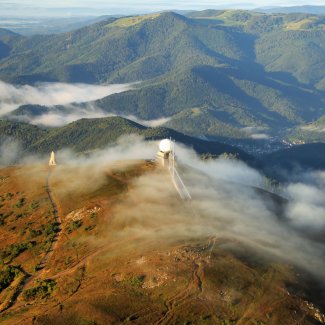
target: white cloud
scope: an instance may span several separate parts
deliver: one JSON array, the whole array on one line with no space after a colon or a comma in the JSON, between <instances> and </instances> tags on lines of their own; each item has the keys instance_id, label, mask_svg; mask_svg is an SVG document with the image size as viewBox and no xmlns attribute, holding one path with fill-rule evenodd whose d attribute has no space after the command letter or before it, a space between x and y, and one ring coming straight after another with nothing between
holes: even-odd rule
<instances>
[{"instance_id":1,"label":"white cloud","mask_svg":"<svg viewBox=\"0 0 325 325\"><path fill-rule=\"evenodd\" d=\"M132 237L136 234L141 238L153 238L159 243L163 239L168 241L212 237L234 240L262 253L264 257L268 257L304 268L322 277L325 264L322 258L325 250L324 243L317 242L305 235L305 225L293 225L289 214L284 222L270 210L270 197L261 195L251 186L261 186L263 175L239 161L222 159L203 161L198 158L195 153L187 148L177 145L178 168L193 198L190 205L183 206L177 199L177 192L173 189L167 173L158 170L139 178L132 184L130 198L120 204L114 212L115 217L112 221L114 229L120 229L121 236ZM141 142L138 137L133 141L129 138L125 138L120 144L112 148L98 152L87 160L87 167L83 168L80 174L84 174L86 170L99 170L108 164L115 161L153 157L157 149L157 142ZM305 204L304 208L309 217L305 223L316 225L315 221L319 220L322 207L317 210L315 206L312 197L320 194L319 190L308 190L299 188L296 192L301 203ZM86 162L79 158L74 166L82 166ZM64 159L74 165L74 160L67 155ZM94 164L95 168L91 168L88 164ZM306 198L302 193L307 193ZM133 198L137 198L136 204Z\"/></svg>"},{"instance_id":2,"label":"white cloud","mask_svg":"<svg viewBox=\"0 0 325 325\"><path fill-rule=\"evenodd\" d=\"M264 127L245 127L241 129L241 130L245 132L247 135L249 137L256 140L266 140L270 138L270 136L266 133L264 132L268 130L268 128Z\"/></svg>"},{"instance_id":3,"label":"white cloud","mask_svg":"<svg viewBox=\"0 0 325 325\"><path fill-rule=\"evenodd\" d=\"M110 222L110 227L116 229L119 236L131 237L135 235L139 240L151 238L159 246L162 240L175 241L188 239L214 237L227 241L229 239L233 242L261 253L263 257L299 266L324 279L324 260L325 240L315 239L313 235L325 230L324 217L325 205L323 200L325 172L318 172L302 175L300 182L289 184L287 191L291 196L284 218L279 218L270 207L270 197L255 190L254 186L260 186L263 178L259 172L238 161L222 159L211 161L202 161L188 148L177 145L178 169L193 198L190 204L183 205L179 199L168 174L158 169L141 177L137 177L129 188L129 192L116 207L113 213L114 217ZM138 159L152 159L158 149L158 142L144 142L138 137L123 137L116 146L95 152L85 157L63 149L57 153L58 166L55 171L56 177L62 177L62 189L66 194L89 190L90 185L93 192L105 183L107 169L137 163ZM8 152L2 146L1 153Z\"/></svg>"},{"instance_id":4,"label":"white cloud","mask_svg":"<svg viewBox=\"0 0 325 325\"><path fill-rule=\"evenodd\" d=\"M83 84L50 83L41 83L35 86L26 85L18 86L13 85L0 81L0 116L1 116L10 112L22 105L29 104L34 104L47 106L62 105L73 103L81 103L96 100L117 93L126 91L132 88L132 84L95 85Z\"/></svg>"},{"instance_id":5,"label":"white cloud","mask_svg":"<svg viewBox=\"0 0 325 325\"><path fill-rule=\"evenodd\" d=\"M287 211L287 215L293 225L300 227L304 227L307 229L312 229L320 231L325 229L325 172L319 171L306 174L302 176L302 180L288 185L286 190L286 194L290 199Z\"/></svg>"},{"instance_id":6,"label":"white cloud","mask_svg":"<svg viewBox=\"0 0 325 325\"><path fill-rule=\"evenodd\" d=\"M4 138L2 142L1 140L0 147L0 166L5 166L10 165L16 163L18 158L19 158L21 151L20 144L14 141L13 141L9 138Z\"/></svg>"},{"instance_id":7,"label":"white cloud","mask_svg":"<svg viewBox=\"0 0 325 325\"><path fill-rule=\"evenodd\" d=\"M260 134L252 134L249 136L253 139L258 140L266 140L270 138L270 136L266 134L262 133L258 133Z\"/></svg>"},{"instance_id":8,"label":"white cloud","mask_svg":"<svg viewBox=\"0 0 325 325\"><path fill-rule=\"evenodd\" d=\"M27 85L21 86L16 86L0 81L0 117L13 111L23 105L29 104L42 105L47 107L44 113L40 112L35 116L12 116L19 121L26 122L33 124L54 127L62 126L82 118L100 118L114 116L120 116L149 127L154 127L159 126L169 121L169 118L163 118L152 120L143 120L131 115L127 116L114 113L105 112L94 105L90 103L83 105L77 105L77 104L90 102L117 93L123 92L132 89L135 83L127 84L98 85L80 84L54 83L41 83L36 86L31 86ZM53 106L60 105L59 109Z\"/></svg>"},{"instance_id":9,"label":"white cloud","mask_svg":"<svg viewBox=\"0 0 325 325\"><path fill-rule=\"evenodd\" d=\"M162 125L168 122L171 118L162 118L151 120L146 120L140 119L132 115L127 115L129 116L123 115L118 115L135 122L148 127L157 127ZM112 116L117 116L115 115L109 115Z\"/></svg>"},{"instance_id":10,"label":"white cloud","mask_svg":"<svg viewBox=\"0 0 325 325\"><path fill-rule=\"evenodd\" d=\"M105 112L92 104L88 104L81 107L76 105L68 104L70 105L61 106L59 110L55 108L52 110L41 113L35 116L30 116L26 115L16 116L12 115L11 118L18 121L22 122L26 122L31 124L49 127L58 127L63 126L70 123L83 118L99 118L112 117L119 116L135 122L142 125L149 127L155 127L160 126L170 120L170 118L163 118L152 120L145 120L139 119L132 115L127 115Z\"/></svg>"}]
</instances>

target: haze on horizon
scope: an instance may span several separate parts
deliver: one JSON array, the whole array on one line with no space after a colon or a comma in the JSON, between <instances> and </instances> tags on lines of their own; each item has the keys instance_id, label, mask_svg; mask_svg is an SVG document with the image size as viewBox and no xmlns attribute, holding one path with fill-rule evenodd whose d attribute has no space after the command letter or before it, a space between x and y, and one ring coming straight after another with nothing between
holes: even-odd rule
<instances>
[{"instance_id":1,"label":"haze on horizon","mask_svg":"<svg viewBox=\"0 0 325 325\"><path fill-rule=\"evenodd\" d=\"M234 8L241 9L252 9L260 7L292 6L315 5L324 5L324 0L315 0L307 2L303 0L271 1L273 0L238 0L224 1L204 0L200 2L181 0L162 0L152 3L141 0L133 0L135 1L125 0L116 1L110 0L72 0L66 1L60 0L56 1L50 0L45 0L40 3L38 0L16 0L10 1L0 2L0 8L1 16L26 17L47 15L45 16L64 16L118 14L128 14L143 13L167 10L193 10L216 9Z\"/></svg>"}]
</instances>

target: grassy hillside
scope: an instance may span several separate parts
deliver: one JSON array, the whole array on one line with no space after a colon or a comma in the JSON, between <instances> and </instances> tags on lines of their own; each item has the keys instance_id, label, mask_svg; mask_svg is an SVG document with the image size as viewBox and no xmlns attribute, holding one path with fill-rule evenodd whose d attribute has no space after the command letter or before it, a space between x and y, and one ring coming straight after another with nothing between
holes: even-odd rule
<instances>
[{"instance_id":1,"label":"grassy hillside","mask_svg":"<svg viewBox=\"0 0 325 325\"><path fill-rule=\"evenodd\" d=\"M325 142L325 116L324 116L314 122L304 125L298 127L294 129L289 133L288 137L289 141L294 142L302 142L306 143L319 142Z\"/></svg>"},{"instance_id":2,"label":"grassy hillside","mask_svg":"<svg viewBox=\"0 0 325 325\"><path fill-rule=\"evenodd\" d=\"M193 12L187 17L172 13L166 13L106 20L65 34L27 37L10 36L10 41L3 41L6 47L0 63L0 78L9 82L28 83L45 80L50 81L83 82L94 83L143 81L134 90L105 98L95 103L104 111L136 116L145 119L172 117L171 126L182 132L197 134L197 128L192 127L196 122L196 118L187 113L194 109L207 110L212 123L200 121L201 134L206 135L239 137L241 128L246 126L287 127L310 122L324 115L325 106L324 91L324 77L325 31L322 16L305 14L273 15L243 11L213 11Z\"/></svg>"},{"instance_id":3,"label":"grassy hillside","mask_svg":"<svg viewBox=\"0 0 325 325\"><path fill-rule=\"evenodd\" d=\"M277 324L285 318L288 325L303 321L307 325L320 323L324 318L319 283L302 271L298 271L280 260L269 259L239 240L225 238L224 234L211 236L191 233L191 229L203 224L210 229L208 216L201 215L198 221L193 212L195 206L189 206L178 199L168 177L149 162L121 162L101 167L59 166L52 170L49 177L45 166L35 166L0 169L2 201L1 212L7 212L20 197L26 198L25 205L15 208L15 213L8 217L0 227L5 235L0 244L0 256L6 256L0 267L0 305L6 309L0 311L0 323L7 325L20 323L29 324L151 324L155 323L230 324L240 322ZM52 214L46 215L46 211L51 208L44 186L47 181L60 220L55 239L49 231ZM44 255L44 248L52 242L54 246L41 268L37 267L40 257ZM31 241L35 244L18 253L7 255L23 243ZM223 211L215 211L214 219L219 219ZM16 218L17 213L24 213L23 217ZM160 200L165 200L169 203L163 206ZM20 193L11 197L8 193ZM33 210L28 209L33 201Z\"/></svg>"}]
</instances>

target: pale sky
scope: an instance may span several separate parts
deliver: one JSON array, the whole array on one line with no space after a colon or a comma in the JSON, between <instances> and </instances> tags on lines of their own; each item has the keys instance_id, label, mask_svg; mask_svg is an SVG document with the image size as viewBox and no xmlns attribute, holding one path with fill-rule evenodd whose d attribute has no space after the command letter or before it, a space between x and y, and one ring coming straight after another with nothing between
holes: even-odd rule
<instances>
[{"instance_id":1,"label":"pale sky","mask_svg":"<svg viewBox=\"0 0 325 325\"><path fill-rule=\"evenodd\" d=\"M231 0L227 1L223 0L203 0L199 1L189 0L153 0L149 1L139 0L52 0L0 0L0 16L9 15L21 16L28 15L41 15L47 13L51 15L66 14L87 14L87 12L94 14L125 14L135 12L139 13L144 12L178 9L187 10L198 10L220 8L236 8L251 9L259 7L270 6L270 7L279 6L308 5L325 5L325 0L287 0L283 1L279 0ZM65 13L64 8L69 8Z\"/></svg>"},{"instance_id":2,"label":"pale sky","mask_svg":"<svg viewBox=\"0 0 325 325\"><path fill-rule=\"evenodd\" d=\"M191 0L154 0L150 1L138 0L68 0L15 0L11 1L5 0L0 0L0 4L12 4L31 5L39 7L98 7L116 7L123 6L145 8L149 7L153 8L162 7L167 7L171 8L175 7L196 8L202 8L200 7L208 8L227 5L242 5L244 6L251 5L259 7L266 6L280 6L303 5L325 5L325 0L286 0L282 1L266 0L231 0L227 1L223 0L203 0L199 1Z\"/></svg>"}]
</instances>

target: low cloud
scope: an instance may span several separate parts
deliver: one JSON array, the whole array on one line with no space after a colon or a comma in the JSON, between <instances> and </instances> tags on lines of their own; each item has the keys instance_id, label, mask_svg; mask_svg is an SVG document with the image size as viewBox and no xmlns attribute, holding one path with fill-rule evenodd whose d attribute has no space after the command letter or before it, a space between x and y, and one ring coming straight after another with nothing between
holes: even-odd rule
<instances>
[{"instance_id":1,"label":"low cloud","mask_svg":"<svg viewBox=\"0 0 325 325\"><path fill-rule=\"evenodd\" d=\"M40 83L35 86L26 85L20 86L13 85L0 81L0 116L7 114L18 108L20 106L28 104L42 105L46 106L65 105L73 103L83 103L100 99L113 94L123 92L132 89L133 84L123 84L101 85L78 84L56 83Z\"/></svg>"},{"instance_id":2,"label":"low cloud","mask_svg":"<svg viewBox=\"0 0 325 325\"><path fill-rule=\"evenodd\" d=\"M134 116L120 114L110 113L105 112L92 104L88 104L81 106L71 105L61 106L59 110L55 108L47 110L46 112L39 114L35 116L23 115L16 116L12 115L10 118L18 121L30 123L31 124L44 126L49 127L60 127L80 119L83 118L97 118L112 117L119 116L130 120L142 125L149 127L154 127L161 126L171 119L169 118L163 118L152 120L145 120L139 119Z\"/></svg>"},{"instance_id":3,"label":"low cloud","mask_svg":"<svg viewBox=\"0 0 325 325\"><path fill-rule=\"evenodd\" d=\"M249 136L253 139L258 140L266 140L270 138L270 136L266 134L262 133L258 134L252 134Z\"/></svg>"},{"instance_id":4,"label":"low cloud","mask_svg":"<svg viewBox=\"0 0 325 325\"><path fill-rule=\"evenodd\" d=\"M117 161L153 159L156 151L157 146L156 142L151 141L145 142L142 137L134 134L120 137L117 142L118 143L101 150L96 150L89 156L85 156L77 154L70 150L64 149L57 152L57 158L60 164L73 166L84 165L96 165L99 169L104 168L107 164L111 164Z\"/></svg>"},{"instance_id":5,"label":"low cloud","mask_svg":"<svg viewBox=\"0 0 325 325\"><path fill-rule=\"evenodd\" d=\"M168 122L171 118L162 118L151 120L146 120L138 119L138 118L134 116L130 116L118 115L133 121L142 125L149 127L157 127L163 125Z\"/></svg>"},{"instance_id":6,"label":"low cloud","mask_svg":"<svg viewBox=\"0 0 325 325\"><path fill-rule=\"evenodd\" d=\"M21 122L26 122L31 124L49 127L58 127L63 126L70 123L83 118L100 118L107 117L113 115L104 112L92 104L88 104L80 106L70 104L65 106L60 106L59 110L57 107L52 108L46 108L46 112L39 114L35 116L27 115L21 115L16 116L11 114L10 118Z\"/></svg>"},{"instance_id":7,"label":"low cloud","mask_svg":"<svg viewBox=\"0 0 325 325\"><path fill-rule=\"evenodd\" d=\"M316 190L317 198L311 189L305 198L301 192L296 190L296 198L292 198L282 215L277 215L272 207L278 207L280 201L287 201L278 197L273 200L271 195L254 187L262 187L264 176L257 171L239 161L233 160L219 159L212 161L201 161L191 150L177 146L178 169L192 197L192 202L185 204L181 204L168 174L158 170L138 178L132 183L130 195L113 210L115 218L109 225L120 232L120 236L127 238L135 237L149 239L158 244L162 242L191 240L195 238L208 238L215 237L243 244L265 257L273 261L288 263L306 270L323 279L325 241L314 240L310 233L305 231L305 223L315 230L320 224L321 216L325 211L325 207L321 202L320 192ZM292 218L299 216L290 208L298 202L306 204L304 223L298 224L292 224ZM288 184L288 191L293 188L296 184ZM318 210L314 209L318 203ZM308 186L317 186L310 183Z\"/></svg>"},{"instance_id":8,"label":"low cloud","mask_svg":"<svg viewBox=\"0 0 325 325\"><path fill-rule=\"evenodd\" d=\"M116 113L106 112L89 102L106 97L113 94L131 90L134 84L95 85L81 84L51 83L41 83L36 86L16 86L0 81L0 117L13 111L23 105L31 104L44 106L42 112L42 107L39 107L39 111L35 114L11 115L9 118L24 122L50 127L57 127L62 126L82 118L99 118L115 116L120 116L148 127L156 127L162 125L170 120L170 118L163 118L152 120L143 120L131 115L125 115ZM82 103L84 105L77 105Z\"/></svg>"},{"instance_id":9,"label":"low cloud","mask_svg":"<svg viewBox=\"0 0 325 325\"><path fill-rule=\"evenodd\" d=\"M293 225L317 232L325 231L325 202L324 198L325 188L325 171L316 171L314 172L310 172L302 175L300 181L289 184L286 189L286 194L290 199L287 211L287 215Z\"/></svg>"},{"instance_id":10,"label":"low cloud","mask_svg":"<svg viewBox=\"0 0 325 325\"><path fill-rule=\"evenodd\" d=\"M13 141L9 138L5 137L0 143L0 166L7 166L16 163L20 156L21 150L21 148L18 142L14 141Z\"/></svg>"},{"instance_id":11,"label":"low cloud","mask_svg":"<svg viewBox=\"0 0 325 325\"><path fill-rule=\"evenodd\" d=\"M198 157L194 151L188 149L187 147L177 144L177 148L176 155L178 160L184 165L190 166L193 170L197 170L203 173L207 173L214 179L219 180L223 180L240 184L245 184L250 186L261 187L265 184L265 177L261 173L254 169L248 166L243 162L239 160L235 159L224 159L210 160L204 161Z\"/></svg>"},{"instance_id":12,"label":"low cloud","mask_svg":"<svg viewBox=\"0 0 325 325\"><path fill-rule=\"evenodd\" d=\"M110 223L109 228L119 239L137 238L137 244L139 249L141 242L159 246L163 242L182 242L196 238L206 239L213 237L234 243L231 250L242 244L272 261L288 263L303 269L324 280L325 228L325 204L323 198L325 186L325 171L320 171L296 176L295 180L284 187L289 200L273 196L264 191L255 189L263 187L264 175L240 161L222 158L202 162L191 149L176 145L177 167L192 197L191 203L182 203L172 183L168 172L158 168L128 182L128 191L110 213ZM89 191L95 191L105 184L107 170L123 169L144 159L153 159L158 147L157 142L144 142L139 136L122 137L117 145L101 150L96 151L87 156L78 155L65 149L57 152L58 165L55 170L54 176L58 192L61 196L66 197ZM47 163L49 156L43 159L43 164ZM277 210L283 211L277 214Z\"/></svg>"},{"instance_id":13,"label":"low cloud","mask_svg":"<svg viewBox=\"0 0 325 325\"><path fill-rule=\"evenodd\" d=\"M264 132L267 131L267 128L263 127L246 127L241 129L243 131L247 134L248 137L255 140L265 140L270 139L270 135Z\"/></svg>"}]
</instances>

